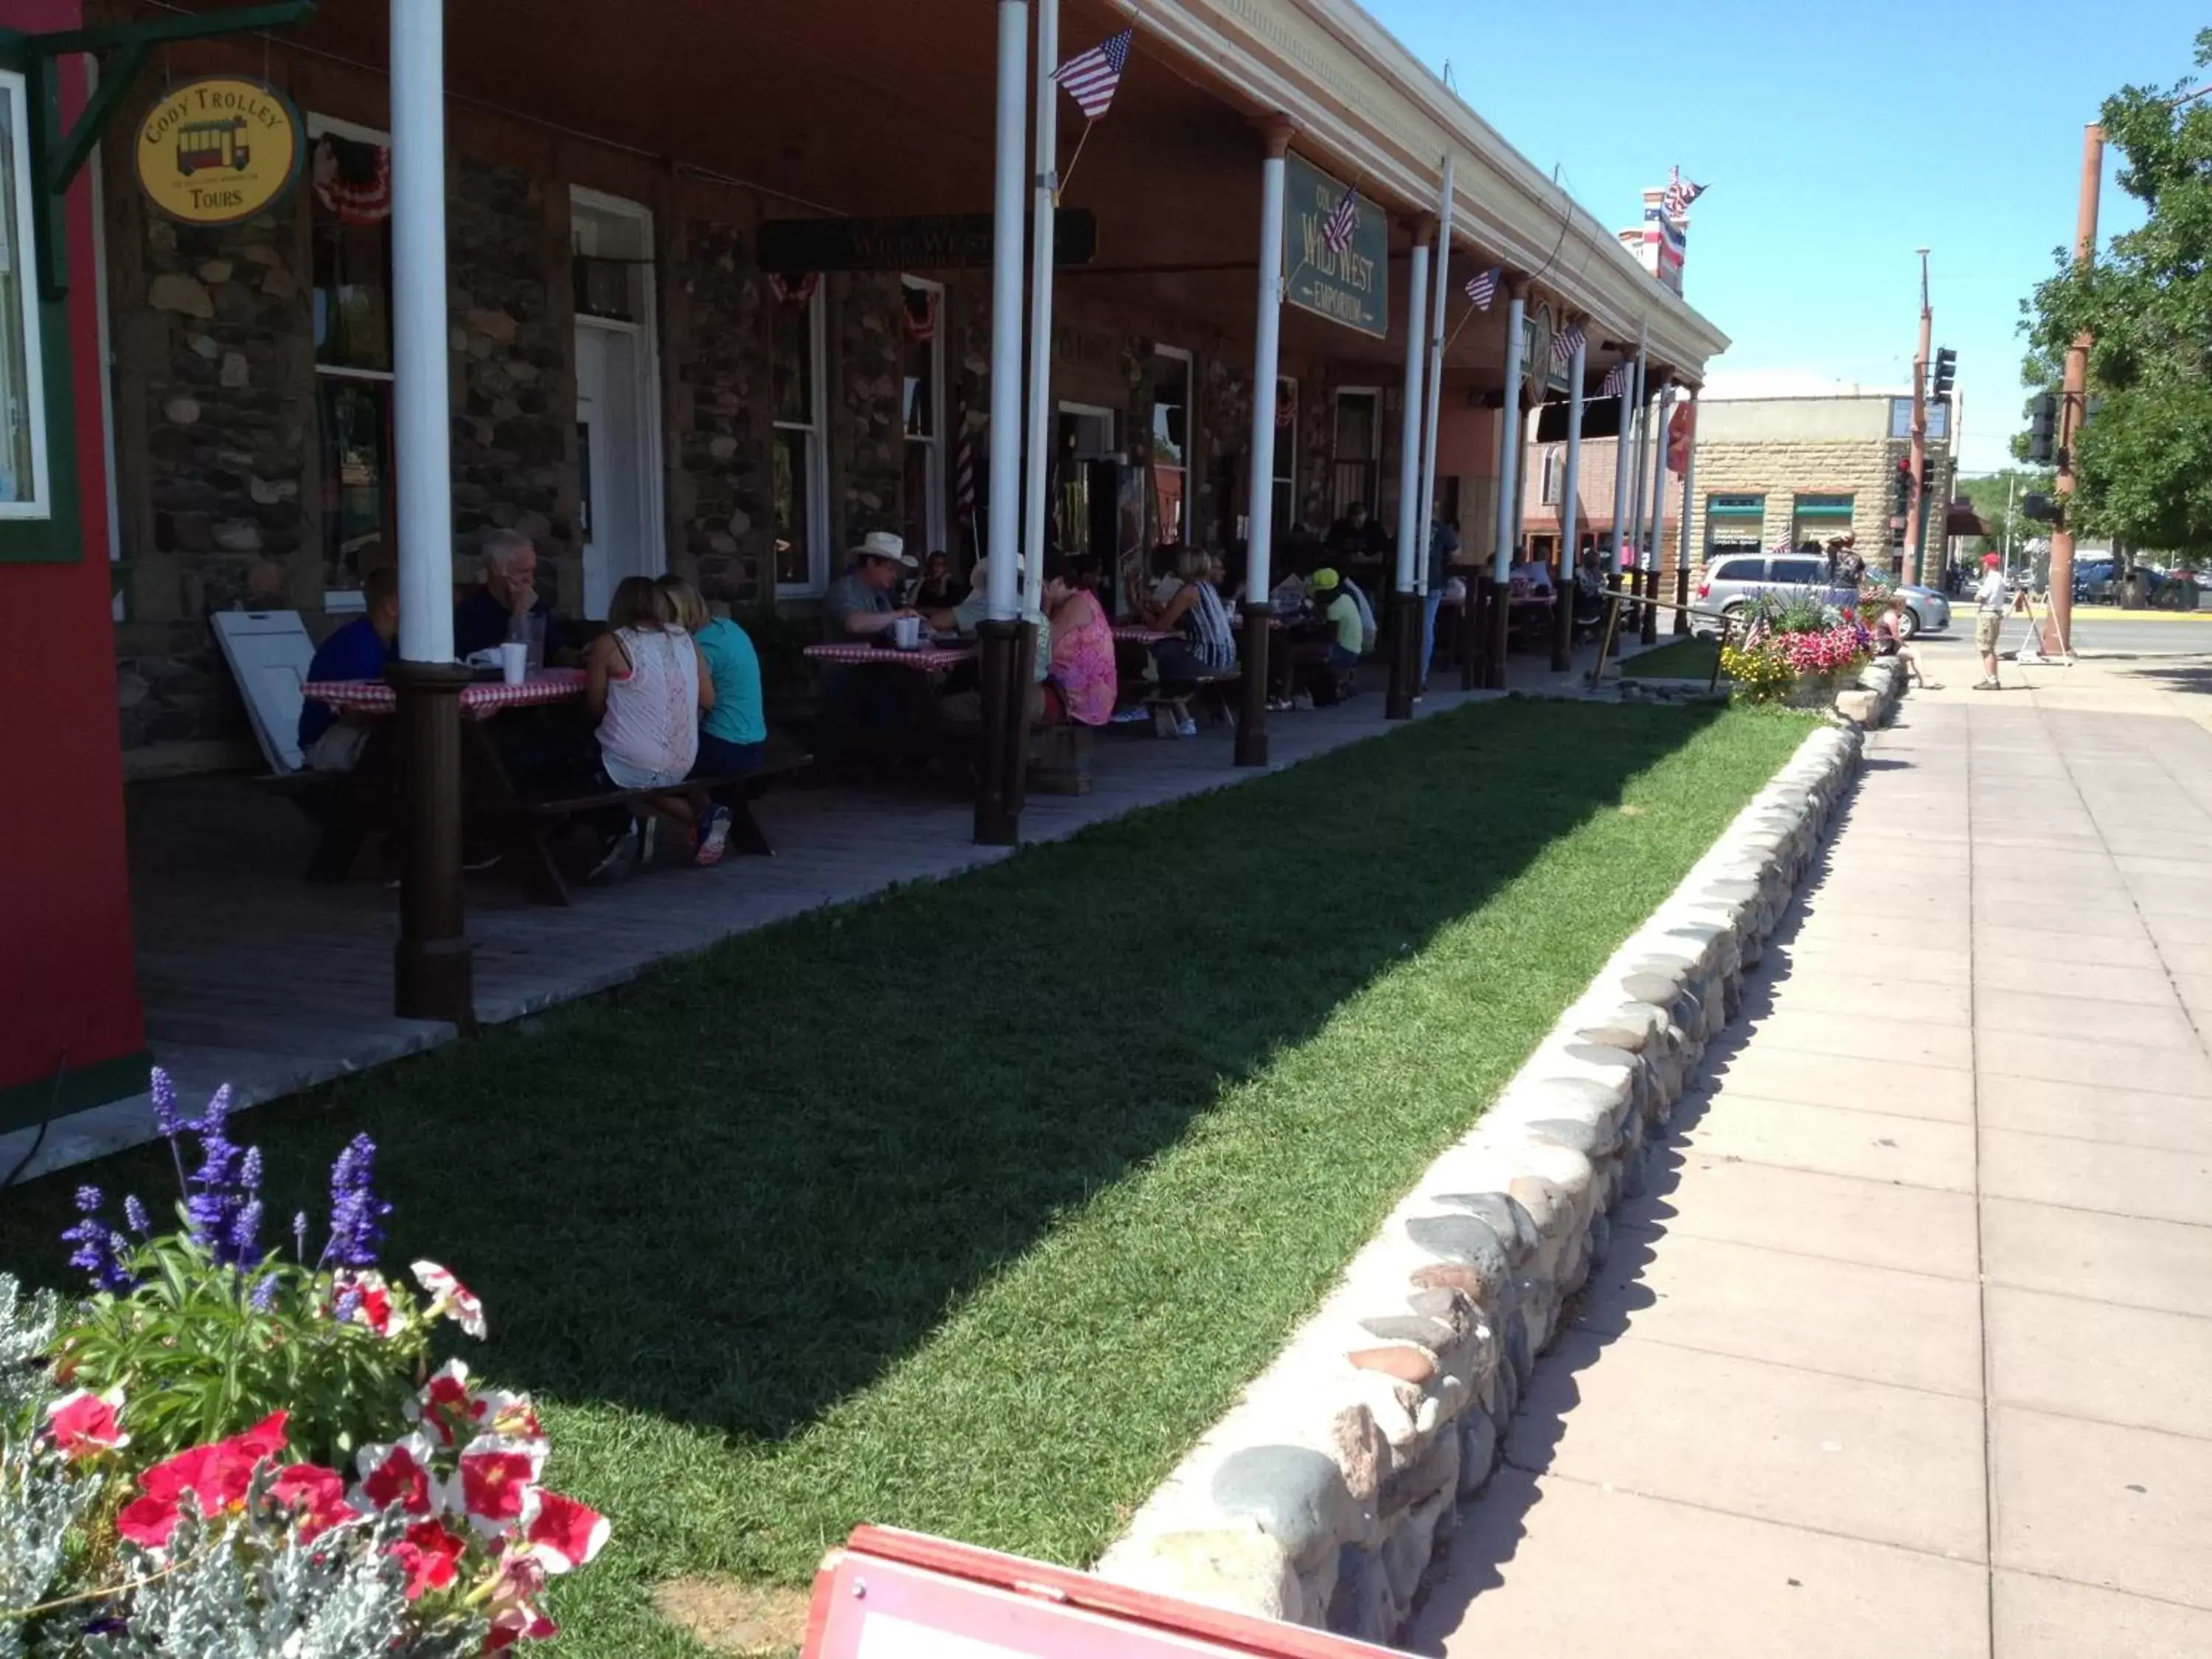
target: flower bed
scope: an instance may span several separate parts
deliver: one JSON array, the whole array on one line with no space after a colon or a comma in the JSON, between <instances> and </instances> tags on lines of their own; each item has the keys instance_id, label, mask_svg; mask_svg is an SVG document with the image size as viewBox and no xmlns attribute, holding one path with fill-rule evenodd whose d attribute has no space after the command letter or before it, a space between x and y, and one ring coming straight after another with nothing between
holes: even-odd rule
<instances>
[{"instance_id":1,"label":"flower bed","mask_svg":"<svg viewBox=\"0 0 2212 1659\"><path fill-rule=\"evenodd\" d=\"M1800 708L1826 704L1839 687L1850 684L1869 659L1872 641L1869 631L1860 623L1856 611L1799 602L1785 607L1765 606L1749 624L1741 641L1723 644L1721 665L1741 698L1755 702L1785 702Z\"/></svg>"},{"instance_id":2,"label":"flower bed","mask_svg":"<svg viewBox=\"0 0 2212 1659\"><path fill-rule=\"evenodd\" d=\"M156 1233L144 1204L125 1196L118 1230L98 1188L77 1189L78 1219L64 1235L94 1291L73 1307L48 1293L28 1301L0 1273L0 1656L283 1655L322 1659L474 1655L556 1633L541 1605L547 1579L587 1565L606 1543L607 1519L541 1484L550 1443L529 1396L481 1387L457 1358L432 1368L432 1336L441 1320L480 1341L487 1333L483 1307L453 1273L427 1260L411 1265L419 1295L376 1269L386 1206L372 1189L374 1146L357 1136L332 1165L325 1242L311 1258L307 1214L294 1218L287 1249L265 1248L260 1153L228 1138L227 1088L187 1121L158 1068L151 1094L180 1187L177 1231ZM186 1175L186 1139L197 1143L197 1168Z\"/></svg>"}]
</instances>

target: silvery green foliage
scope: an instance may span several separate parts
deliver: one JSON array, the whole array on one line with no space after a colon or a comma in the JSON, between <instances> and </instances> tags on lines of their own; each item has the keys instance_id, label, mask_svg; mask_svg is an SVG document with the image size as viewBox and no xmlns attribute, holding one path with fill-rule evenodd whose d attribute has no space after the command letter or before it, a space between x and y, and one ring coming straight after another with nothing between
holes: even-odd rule
<instances>
[{"instance_id":1,"label":"silvery green foliage","mask_svg":"<svg viewBox=\"0 0 2212 1659\"><path fill-rule=\"evenodd\" d=\"M88 1638L81 1651L93 1659L457 1659L479 1651L486 1630L481 1621L453 1620L422 1630L409 1620L403 1571L386 1553L399 1528L397 1516L324 1534L309 1544L266 1520L241 1521L210 1551L204 1526L188 1509L169 1542L168 1560L184 1565L137 1589L120 1628ZM247 1505L249 1516L267 1516L266 1492L274 1471L264 1469ZM156 1563L128 1545L125 1553L137 1572L150 1573Z\"/></svg>"},{"instance_id":2,"label":"silvery green foliage","mask_svg":"<svg viewBox=\"0 0 2212 1659\"><path fill-rule=\"evenodd\" d=\"M21 1659L28 1653L54 1651L50 1644L34 1647L33 1626L12 1613L31 1608L66 1591L58 1583L69 1529L96 1494L96 1482L73 1478L59 1458L28 1437L18 1435L0 1445L0 1659Z\"/></svg>"},{"instance_id":3,"label":"silvery green foliage","mask_svg":"<svg viewBox=\"0 0 2212 1659\"><path fill-rule=\"evenodd\" d=\"M0 1272L0 1431L12 1432L19 1424L27 1424L34 1407L42 1407L51 1392L45 1367L45 1356L51 1348L59 1324L60 1304L52 1291L41 1291L26 1302L15 1279Z\"/></svg>"}]
</instances>

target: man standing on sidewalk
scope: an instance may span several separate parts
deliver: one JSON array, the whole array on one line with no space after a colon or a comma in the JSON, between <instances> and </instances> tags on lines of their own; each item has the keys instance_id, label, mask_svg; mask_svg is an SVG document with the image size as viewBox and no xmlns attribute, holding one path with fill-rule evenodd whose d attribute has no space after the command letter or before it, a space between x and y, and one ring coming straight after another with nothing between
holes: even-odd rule
<instances>
[{"instance_id":1,"label":"man standing on sidewalk","mask_svg":"<svg viewBox=\"0 0 2212 1659\"><path fill-rule=\"evenodd\" d=\"M1999 635L2008 604L2007 586L2002 568L2002 556L1993 552L1984 555L1984 570L1977 592L1976 646L1984 666L1984 678L1976 684L1975 690L2001 690L1998 653Z\"/></svg>"}]
</instances>

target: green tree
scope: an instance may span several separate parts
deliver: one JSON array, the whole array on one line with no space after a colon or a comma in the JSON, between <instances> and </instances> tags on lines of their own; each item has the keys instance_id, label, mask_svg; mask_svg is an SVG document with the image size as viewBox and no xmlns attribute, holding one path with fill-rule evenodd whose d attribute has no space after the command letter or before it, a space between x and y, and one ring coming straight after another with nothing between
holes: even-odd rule
<instances>
[{"instance_id":1,"label":"green tree","mask_svg":"<svg viewBox=\"0 0 2212 1659\"><path fill-rule=\"evenodd\" d=\"M2090 385L2102 404L2076 445L2077 495L2072 520L2077 532L2113 534L2132 545L2197 555L2212 549L2212 105L2176 105L2185 88L2179 82L2169 93L2129 86L2105 102L2101 124L2123 160L2118 185L2144 204L2148 216L2141 228L2114 238L2083 268L2069 248L2057 251L2056 270L2022 306L2031 348L2025 376L2033 386L2056 388L2067 346L2083 331L2091 332ZM2197 36L2196 65L2212 66L2212 28Z\"/></svg>"},{"instance_id":2,"label":"green tree","mask_svg":"<svg viewBox=\"0 0 2212 1659\"><path fill-rule=\"evenodd\" d=\"M2048 471L2010 467L1998 473L1959 479L1956 492L1972 501L1978 516L1990 527L1989 536L1969 538L1964 552L1971 562L1978 562L1980 556L1989 551L2004 552L2008 542L2015 554L2031 541L2048 534L2048 526L2026 519L2021 509L2025 497L2031 493L2050 494L2054 489L2054 475Z\"/></svg>"}]
</instances>

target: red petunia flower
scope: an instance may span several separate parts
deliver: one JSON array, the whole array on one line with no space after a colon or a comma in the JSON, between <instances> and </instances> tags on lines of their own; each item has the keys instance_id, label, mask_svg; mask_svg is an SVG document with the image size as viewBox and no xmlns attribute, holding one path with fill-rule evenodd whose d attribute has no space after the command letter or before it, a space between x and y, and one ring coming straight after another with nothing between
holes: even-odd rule
<instances>
[{"instance_id":1,"label":"red petunia flower","mask_svg":"<svg viewBox=\"0 0 2212 1659\"><path fill-rule=\"evenodd\" d=\"M469 1389L467 1365L454 1358L433 1373L416 1398L404 1403L404 1413L410 1420L421 1422L446 1449L462 1445L477 1437L487 1409L483 1401Z\"/></svg>"},{"instance_id":2,"label":"red petunia flower","mask_svg":"<svg viewBox=\"0 0 2212 1659\"><path fill-rule=\"evenodd\" d=\"M138 1480L143 1496L125 1506L117 1516L118 1534L152 1550L164 1547L179 1517L179 1501L189 1492L203 1517L241 1508L256 1468L284 1451L287 1412L278 1411L249 1431L222 1441L188 1449L145 1470Z\"/></svg>"},{"instance_id":3,"label":"red petunia flower","mask_svg":"<svg viewBox=\"0 0 2212 1659\"><path fill-rule=\"evenodd\" d=\"M525 1519L547 1450L544 1442L486 1436L471 1442L460 1455L456 1474L445 1487L447 1506L465 1515L476 1530L490 1534L506 1531Z\"/></svg>"},{"instance_id":4,"label":"red petunia flower","mask_svg":"<svg viewBox=\"0 0 2212 1659\"><path fill-rule=\"evenodd\" d=\"M536 1598L544 1592L547 1570L532 1555L514 1553L503 1559L489 1606L491 1618L484 1652L501 1651L520 1640L545 1640L557 1633L557 1626L537 1605Z\"/></svg>"},{"instance_id":5,"label":"red petunia flower","mask_svg":"<svg viewBox=\"0 0 2212 1659\"><path fill-rule=\"evenodd\" d=\"M270 1486L270 1498L294 1513L303 1541L310 1541L334 1528L362 1520L365 1512L348 1502L343 1478L337 1471L310 1464L295 1464L282 1469Z\"/></svg>"},{"instance_id":6,"label":"red petunia flower","mask_svg":"<svg viewBox=\"0 0 2212 1659\"><path fill-rule=\"evenodd\" d=\"M448 1589L457 1579L459 1560L466 1547L466 1541L440 1522L430 1519L409 1527L388 1553L401 1563L406 1575L406 1599L412 1601L430 1591Z\"/></svg>"},{"instance_id":7,"label":"red petunia flower","mask_svg":"<svg viewBox=\"0 0 2212 1659\"><path fill-rule=\"evenodd\" d=\"M434 1449L426 1437L417 1433L394 1443L363 1446L357 1454L356 1462L361 1475L358 1495L377 1511L398 1507L404 1514L417 1516L433 1516L438 1507L431 1463Z\"/></svg>"},{"instance_id":8,"label":"red petunia flower","mask_svg":"<svg viewBox=\"0 0 2212 1659\"><path fill-rule=\"evenodd\" d=\"M57 1446L69 1461L74 1462L128 1446L131 1437L120 1430L118 1413L124 1402L121 1389L113 1389L97 1395L82 1389L50 1403L46 1413Z\"/></svg>"},{"instance_id":9,"label":"red petunia flower","mask_svg":"<svg viewBox=\"0 0 2212 1659\"><path fill-rule=\"evenodd\" d=\"M432 1261L423 1261L411 1264L411 1271L432 1301L431 1313L453 1318L468 1335L481 1341L488 1334L482 1302L447 1269Z\"/></svg>"},{"instance_id":10,"label":"red petunia flower","mask_svg":"<svg viewBox=\"0 0 2212 1659\"><path fill-rule=\"evenodd\" d=\"M540 1489L533 1513L524 1528L524 1542L539 1559L549 1574L568 1573L592 1561L605 1545L611 1528L607 1518L571 1498Z\"/></svg>"}]
</instances>

